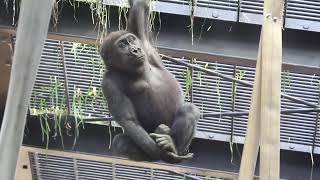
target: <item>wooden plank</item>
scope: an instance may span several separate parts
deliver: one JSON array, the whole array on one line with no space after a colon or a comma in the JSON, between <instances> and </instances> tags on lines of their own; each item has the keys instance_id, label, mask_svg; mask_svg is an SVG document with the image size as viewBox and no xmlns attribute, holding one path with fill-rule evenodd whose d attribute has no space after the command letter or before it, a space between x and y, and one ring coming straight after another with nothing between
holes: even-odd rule
<instances>
[{"instance_id":1,"label":"wooden plank","mask_svg":"<svg viewBox=\"0 0 320 180\"><path fill-rule=\"evenodd\" d=\"M249 117L245 144L240 167L239 180L251 180L254 174L259 145L260 140L260 179L265 180L278 180L280 173L280 110L281 76L282 48L282 16L283 2L274 0L265 0L264 9L264 21L261 32L259 49L256 69L256 73Z\"/></svg>"},{"instance_id":2,"label":"wooden plank","mask_svg":"<svg viewBox=\"0 0 320 180\"><path fill-rule=\"evenodd\" d=\"M242 155L239 176L238 180L249 180L253 178L256 164L259 147L260 139L260 108L261 86L260 87L261 80L261 46L261 42L260 40L256 69L254 83L253 92L252 94L250 110L248 119L248 123L245 141L244 147Z\"/></svg>"},{"instance_id":3,"label":"wooden plank","mask_svg":"<svg viewBox=\"0 0 320 180\"><path fill-rule=\"evenodd\" d=\"M281 88L281 75L282 53L282 16L283 2L274 0L266 0L264 10L265 19L263 27L262 42L263 47L262 50L262 66L261 103L261 130L260 161L260 178L263 180L278 180L280 175L280 110L281 94L280 96Z\"/></svg>"},{"instance_id":4,"label":"wooden plank","mask_svg":"<svg viewBox=\"0 0 320 180\"><path fill-rule=\"evenodd\" d=\"M15 171L16 166L19 154L19 150L22 142L25 125L26 114L28 105L41 54L43 45L47 35L48 28L52 7L54 1L50 0L23 0L21 3L21 7L17 32L17 38L14 55L10 80L7 100L2 127L0 135L0 169L1 179L8 180L14 179Z\"/></svg>"},{"instance_id":5,"label":"wooden plank","mask_svg":"<svg viewBox=\"0 0 320 180\"><path fill-rule=\"evenodd\" d=\"M87 160L94 161L109 163L114 164L119 164L131 166L136 166L146 168L162 170L166 171L173 172L180 174L184 174L184 173L201 175L206 176L226 178L235 179L239 176L238 175L237 173L223 171L213 170L201 168L196 168L177 165L166 164L162 163L135 161L133 161L126 159L107 156L100 156L89 154L71 152L52 150L48 150L39 148L29 147L23 146L25 147L21 148L28 152L37 153L41 153L49 155L59 156L77 159ZM256 177L254 177L255 180L259 179Z\"/></svg>"},{"instance_id":6,"label":"wooden plank","mask_svg":"<svg viewBox=\"0 0 320 180\"><path fill-rule=\"evenodd\" d=\"M32 180L31 166L29 156L29 154L26 148L22 147L21 146L18 162L16 168L15 176L15 180Z\"/></svg>"}]
</instances>

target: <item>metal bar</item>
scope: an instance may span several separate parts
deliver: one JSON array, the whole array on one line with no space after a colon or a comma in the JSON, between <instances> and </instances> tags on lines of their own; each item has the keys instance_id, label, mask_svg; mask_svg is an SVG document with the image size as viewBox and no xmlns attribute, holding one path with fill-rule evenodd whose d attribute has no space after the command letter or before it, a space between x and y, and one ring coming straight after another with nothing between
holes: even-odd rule
<instances>
[{"instance_id":1,"label":"metal bar","mask_svg":"<svg viewBox=\"0 0 320 180\"><path fill-rule=\"evenodd\" d=\"M235 95L236 91L236 84L233 80L232 82L232 112L234 112L235 108L235 99L236 93ZM232 116L231 123L230 141L231 143L233 142L234 128L234 116ZM234 64L233 71L233 76L235 79L236 75L236 70L237 66L235 65Z\"/></svg>"},{"instance_id":2,"label":"metal bar","mask_svg":"<svg viewBox=\"0 0 320 180\"><path fill-rule=\"evenodd\" d=\"M178 64L185 65L185 66L194 68L194 69L202 71L207 73L213 75L220 77L226 80L238 82L237 83L250 87L253 87L253 84L249 83L249 82L233 78L218 72L211 70L206 69L198 66L181 61L173 58L169 56L165 55L162 54L161 56L165 58ZM283 93L281 93L282 96L292 101L296 102L312 107L316 108L320 106L319 105L311 103L310 103L299 98L294 97Z\"/></svg>"},{"instance_id":3,"label":"metal bar","mask_svg":"<svg viewBox=\"0 0 320 180\"><path fill-rule=\"evenodd\" d=\"M236 2L238 3L237 12L237 22L241 21L240 20L241 4L241 2L243 1L239 0Z\"/></svg>"},{"instance_id":4,"label":"metal bar","mask_svg":"<svg viewBox=\"0 0 320 180\"><path fill-rule=\"evenodd\" d=\"M312 154L314 154L315 145L316 139L318 133L316 132L318 132L319 124L319 113L320 115L319 110L316 115L316 119L314 120L316 120L314 132L313 136L312 149ZM318 103L320 106L320 92L319 90Z\"/></svg>"},{"instance_id":5,"label":"metal bar","mask_svg":"<svg viewBox=\"0 0 320 180\"><path fill-rule=\"evenodd\" d=\"M283 20L283 29L285 29L286 22L287 12L288 0L285 0L284 3L284 7Z\"/></svg>"},{"instance_id":6,"label":"metal bar","mask_svg":"<svg viewBox=\"0 0 320 180\"><path fill-rule=\"evenodd\" d=\"M12 64L12 68L7 101L3 122L0 134L0 169L1 179L8 180L14 179L16 166L23 137L25 127L27 110L40 59L43 46L47 35L51 11L54 1L50 0L25 0L21 2L21 7L17 33L17 41Z\"/></svg>"},{"instance_id":7,"label":"metal bar","mask_svg":"<svg viewBox=\"0 0 320 180\"><path fill-rule=\"evenodd\" d=\"M190 97L190 101L192 104L193 100L193 93L194 79L193 80L194 76L194 70L192 67L190 71L192 82L191 83L191 87L189 91L191 91L189 93ZM191 61L192 64L194 61L193 57L190 61Z\"/></svg>"},{"instance_id":8,"label":"metal bar","mask_svg":"<svg viewBox=\"0 0 320 180\"><path fill-rule=\"evenodd\" d=\"M230 111L229 112L209 113L203 113L201 116L202 118L207 117L221 117L225 116L236 117L247 115L249 114L249 111L234 112ZM316 112L320 112L320 108L298 108L300 109L295 109L283 110L282 109L281 114L286 114L303 113Z\"/></svg>"},{"instance_id":9,"label":"metal bar","mask_svg":"<svg viewBox=\"0 0 320 180\"><path fill-rule=\"evenodd\" d=\"M61 49L60 53L61 52L62 61L63 65L64 81L64 85L66 97L67 109L67 114L69 115L71 110L70 106L69 95L68 84L67 69L65 59L64 50L64 46L62 42L63 41L59 41L59 44Z\"/></svg>"},{"instance_id":10,"label":"metal bar","mask_svg":"<svg viewBox=\"0 0 320 180\"><path fill-rule=\"evenodd\" d=\"M221 117L225 116L236 117L244 116L249 114L249 111L242 111L238 112L226 111L227 112L209 113L205 113L201 114L202 119L203 118L210 117ZM320 108L301 108L297 109L282 110L281 113L281 114L285 114L304 113L316 112L320 112ZM112 121L115 119L111 116L107 117L97 117L83 118L84 122L89 122L106 121ZM65 117L62 118L67 118L68 120L72 120L75 118L71 115L69 115ZM31 115L31 117L39 117L36 115ZM52 116L54 116L53 114L51 115L49 113L49 117Z\"/></svg>"}]
</instances>

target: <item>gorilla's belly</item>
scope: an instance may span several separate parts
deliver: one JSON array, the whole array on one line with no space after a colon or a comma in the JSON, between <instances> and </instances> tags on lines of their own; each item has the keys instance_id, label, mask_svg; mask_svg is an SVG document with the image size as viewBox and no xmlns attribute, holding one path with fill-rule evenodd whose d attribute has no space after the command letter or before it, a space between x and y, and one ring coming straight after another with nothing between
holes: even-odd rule
<instances>
[{"instance_id":1,"label":"gorilla's belly","mask_svg":"<svg viewBox=\"0 0 320 180\"><path fill-rule=\"evenodd\" d=\"M159 124L165 124L171 126L173 119L178 108L183 101L182 94L178 83L173 77L165 75L160 78L162 79L157 79L156 83L154 79L148 82L150 86L141 93L135 95L131 97L133 105L134 105L137 117L142 126L149 132L153 132Z\"/></svg>"}]
</instances>

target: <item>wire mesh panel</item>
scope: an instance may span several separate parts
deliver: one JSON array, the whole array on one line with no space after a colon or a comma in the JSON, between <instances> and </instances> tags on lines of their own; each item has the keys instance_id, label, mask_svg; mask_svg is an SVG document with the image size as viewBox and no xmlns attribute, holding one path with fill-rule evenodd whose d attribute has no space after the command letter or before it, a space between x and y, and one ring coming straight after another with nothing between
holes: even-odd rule
<instances>
[{"instance_id":1,"label":"wire mesh panel","mask_svg":"<svg viewBox=\"0 0 320 180\"><path fill-rule=\"evenodd\" d=\"M235 86L235 111L239 112L240 111L249 111L250 109L252 91L252 87L243 86L243 85L236 83ZM238 117L234 117L234 129L235 141L243 143L243 142L246 132L248 120L248 115ZM235 76L237 79L249 82L253 84L255 75L255 68L250 67L238 66L237 66L236 70L236 74Z\"/></svg>"},{"instance_id":2,"label":"wire mesh panel","mask_svg":"<svg viewBox=\"0 0 320 180\"><path fill-rule=\"evenodd\" d=\"M240 10L240 14L239 21L242 22L253 24L262 24L263 22L263 18L262 13L263 15L263 10L264 0L243 0L241 1Z\"/></svg>"},{"instance_id":3,"label":"wire mesh panel","mask_svg":"<svg viewBox=\"0 0 320 180\"><path fill-rule=\"evenodd\" d=\"M68 91L69 103L72 110L71 114L95 117L102 117L108 115L106 104L101 91L101 80L104 69L104 67L95 48L91 46L68 42L59 43L59 41L47 40L42 55L40 65L30 103L31 109L46 110L53 113L55 109L65 109L67 93ZM200 109L201 113L215 113L232 111L233 101L234 103L234 111L248 111L250 107L252 88L241 85L236 83L234 86L235 92L233 100L232 95L232 90L233 86L231 82L218 77L177 64L168 60L164 60L165 67L177 78L185 93L186 100L190 100ZM281 147L284 149L291 149L299 151L309 152L312 145L313 147L316 122L316 113L295 113L297 114L281 115ZM196 137L224 141L230 141L230 136L232 133L235 142L243 143L246 131L248 116L235 117L233 118L224 116L222 117L209 117L201 118L198 123ZM312 103L318 103L319 97L319 76L302 74L289 72L282 72L282 92L305 100ZM224 64L211 61L197 60L193 60L192 63L210 70L214 70L228 76L253 83L255 72L255 68L228 64ZM298 108L303 108L306 106L282 98L282 102L281 106L282 110ZM319 133L317 134L315 144L316 148L320 146ZM184 59L180 60L189 63L192 60ZM67 86L67 90L63 88Z\"/></svg>"},{"instance_id":4,"label":"wire mesh panel","mask_svg":"<svg viewBox=\"0 0 320 180\"><path fill-rule=\"evenodd\" d=\"M122 165L116 165L115 168L115 174L116 179L123 180L137 180L135 179L147 180L151 179L151 169L147 168L137 167Z\"/></svg>"},{"instance_id":5,"label":"wire mesh panel","mask_svg":"<svg viewBox=\"0 0 320 180\"><path fill-rule=\"evenodd\" d=\"M197 0L196 3L195 13L194 15L198 17L209 18L231 21L237 21L238 12L238 0Z\"/></svg>"},{"instance_id":6,"label":"wire mesh panel","mask_svg":"<svg viewBox=\"0 0 320 180\"><path fill-rule=\"evenodd\" d=\"M76 171L78 180L111 180L113 176L113 168L111 163L109 163L94 161L84 160L80 159L76 159L76 166L77 170Z\"/></svg>"},{"instance_id":7,"label":"wire mesh panel","mask_svg":"<svg viewBox=\"0 0 320 180\"><path fill-rule=\"evenodd\" d=\"M286 22L285 27L289 28L306 30L319 32L320 30L320 2L317 0L288 0L287 2L286 17Z\"/></svg>"},{"instance_id":8,"label":"wire mesh panel","mask_svg":"<svg viewBox=\"0 0 320 180\"><path fill-rule=\"evenodd\" d=\"M193 76L193 80L192 99L194 104L197 105L201 112L202 113L218 112L231 111L232 109L231 99L232 95L232 83L216 76L209 75L203 72L198 71L194 69ZM198 123L197 128L198 131L208 133L208 137L211 138L211 133L229 135L231 130L231 121L230 117L207 117L205 118L201 118ZM205 67L207 69L214 70L223 74L231 76L233 75L233 65L220 64L220 63L204 61L198 61L195 63L199 66ZM215 137L214 139L223 140L228 140L226 139L220 139Z\"/></svg>"},{"instance_id":9,"label":"wire mesh panel","mask_svg":"<svg viewBox=\"0 0 320 180\"><path fill-rule=\"evenodd\" d=\"M48 155L42 148L40 151L34 150L28 152L29 156L33 180L111 180L174 180L191 179L190 176L199 178L205 180L230 180L230 178L218 178L211 176L204 176L207 174L214 174L216 172L205 169L196 168L162 164L150 163L150 166L155 167L155 169L146 167L147 162L132 164L133 161L108 157L95 156L82 154L70 153L63 154L59 151L51 152ZM221 176L229 176L231 174L225 175L220 171ZM60 155L52 155L57 153ZM168 170L172 168L172 171ZM192 171L192 174L188 173Z\"/></svg>"},{"instance_id":10,"label":"wire mesh panel","mask_svg":"<svg viewBox=\"0 0 320 180\"><path fill-rule=\"evenodd\" d=\"M69 100L72 112L72 114L78 114L91 117L99 117L107 115L107 109L106 104L101 88L101 82L102 76L104 72L104 66L96 47L78 43L64 42L64 57L66 64L66 70L67 72L66 77L68 81Z\"/></svg>"},{"instance_id":11,"label":"wire mesh panel","mask_svg":"<svg viewBox=\"0 0 320 180\"><path fill-rule=\"evenodd\" d=\"M180 180L185 178L181 175L178 175L171 173L167 171L161 170L154 170L153 173L153 178L157 180Z\"/></svg>"},{"instance_id":12,"label":"wire mesh panel","mask_svg":"<svg viewBox=\"0 0 320 180\"><path fill-rule=\"evenodd\" d=\"M31 165L33 177L34 180L55 180L59 179L68 180L72 180L76 179L74 168L75 170L75 168L73 159L71 158L41 154L40 153L34 154L32 153L30 157L31 161Z\"/></svg>"},{"instance_id":13,"label":"wire mesh panel","mask_svg":"<svg viewBox=\"0 0 320 180\"><path fill-rule=\"evenodd\" d=\"M296 149L294 150L309 152L310 148L313 144L316 122L316 113L294 113L296 114L284 115L281 116L281 136L282 146L285 146L286 149ZM300 98L312 103L317 104L319 99L319 95L320 91L318 81L318 76L284 72L282 74L282 92L286 93L286 94ZM305 108L306 106L290 101L286 99L282 98L281 108L284 109Z\"/></svg>"},{"instance_id":14,"label":"wire mesh panel","mask_svg":"<svg viewBox=\"0 0 320 180\"><path fill-rule=\"evenodd\" d=\"M30 107L33 113L42 113L40 112L34 112L37 110L42 110L53 111L58 108L61 109L66 109L66 100L64 78L64 72L62 60L61 49L60 41L48 39L45 43L43 48L39 66L34 85L30 101Z\"/></svg>"}]
</instances>

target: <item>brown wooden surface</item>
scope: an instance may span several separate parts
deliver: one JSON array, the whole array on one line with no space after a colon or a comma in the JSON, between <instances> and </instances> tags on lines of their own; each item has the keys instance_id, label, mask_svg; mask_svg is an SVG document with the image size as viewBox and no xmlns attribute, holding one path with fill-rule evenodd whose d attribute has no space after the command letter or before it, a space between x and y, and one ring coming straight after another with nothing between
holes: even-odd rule
<instances>
[{"instance_id":1,"label":"brown wooden surface","mask_svg":"<svg viewBox=\"0 0 320 180\"><path fill-rule=\"evenodd\" d=\"M239 180L250 180L254 176L254 172L256 164L259 147L260 139L260 129L261 125L260 116L260 103L259 99L261 96L261 70L260 72L261 66L261 61L258 60L261 59L261 42L260 42L258 55L258 59L256 67L256 71L255 75L253 91L251 101L251 105L248 119L248 123L246 135L244 148L242 153L241 164L239 174Z\"/></svg>"},{"instance_id":2,"label":"brown wooden surface","mask_svg":"<svg viewBox=\"0 0 320 180\"><path fill-rule=\"evenodd\" d=\"M282 53L282 20L283 2L275 0L264 0L264 20L260 40L260 45L257 59L256 74L249 118L245 144L241 163L239 180L248 180L252 179L255 169L258 149L260 143L260 179L265 180L278 180L280 175L280 109L281 75Z\"/></svg>"},{"instance_id":3,"label":"brown wooden surface","mask_svg":"<svg viewBox=\"0 0 320 180\"><path fill-rule=\"evenodd\" d=\"M15 175L15 180L32 180L31 166L30 163L29 155L28 151L24 148L23 147L20 149L19 158L17 164Z\"/></svg>"},{"instance_id":4,"label":"brown wooden surface","mask_svg":"<svg viewBox=\"0 0 320 180\"><path fill-rule=\"evenodd\" d=\"M0 169L1 179L6 180L10 180L14 179L16 167L24 133L27 110L29 102L41 55L43 46L47 35L50 17L53 4L53 0L25 0L21 2L21 6L17 31L17 37L12 65L12 71L10 79L5 111L0 134Z\"/></svg>"},{"instance_id":5,"label":"brown wooden surface","mask_svg":"<svg viewBox=\"0 0 320 180\"><path fill-rule=\"evenodd\" d=\"M5 106L6 99L9 83L10 74L11 66L11 60L12 53L11 46L7 43L0 43L0 112Z\"/></svg>"}]
</instances>

